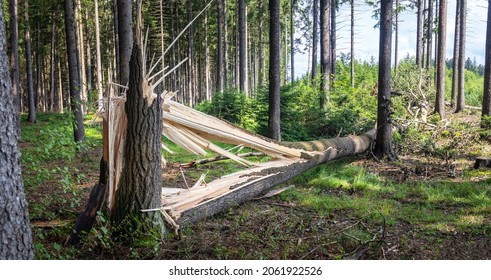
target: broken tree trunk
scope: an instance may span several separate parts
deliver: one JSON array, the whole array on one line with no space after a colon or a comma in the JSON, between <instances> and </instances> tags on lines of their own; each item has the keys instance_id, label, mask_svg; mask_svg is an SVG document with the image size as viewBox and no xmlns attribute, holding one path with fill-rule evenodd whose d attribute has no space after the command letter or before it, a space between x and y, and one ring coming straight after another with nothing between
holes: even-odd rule
<instances>
[{"instance_id":1,"label":"broken tree trunk","mask_svg":"<svg viewBox=\"0 0 491 280\"><path fill-rule=\"evenodd\" d=\"M302 158L278 160L259 165L250 169L225 176L209 183L203 188L193 188L190 192L197 192L195 197L188 191L163 198L163 209L174 221L178 226L184 226L221 212L235 205L245 202L302 173L314 167L332 160L360 153L367 150L375 138L376 130L374 129L362 135L307 142L289 143L283 145L303 150L320 152L313 155L304 153ZM209 190L216 189L214 192Z\"/></svg>"}]
</instances>

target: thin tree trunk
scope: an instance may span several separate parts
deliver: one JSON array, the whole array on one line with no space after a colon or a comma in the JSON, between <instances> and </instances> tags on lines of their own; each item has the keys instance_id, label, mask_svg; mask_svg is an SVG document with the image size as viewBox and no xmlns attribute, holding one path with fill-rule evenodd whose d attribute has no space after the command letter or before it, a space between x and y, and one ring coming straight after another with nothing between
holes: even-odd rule
<instances>
[{"instance_id":1,"label":"thin tree trunk","mask_svg":"<svg viewBox=\"0 0 491 280\"><path fill-rule=\"evenodd\" d=\"M319 0L313 0L313 19L312 48L312 71L311 69L312 77L313 82L317 76L317 54L318 34L318 23L319 17L318 13L319 5Z\"/></svg>"},{"instance_id":2,"label":"thin tree trunk","mask_svg":"<svg viewBox=\"0 0 491 280\"><path fill-rule=\"evenodd\" d=\"M224 25L224 40L223 44L224 52L224 63L223 74L224 88L228 90L229 84L229 77L228 73L229 73L228 69L229 65L229 53L228 49L229 45L228 30L227 9L226 11L227 4L227 0L223 0L223 5Z\"/></svg>"},{"instance_id":3,"label":"thin tree trunk","mask_svg":"<svg viewBox=\"0 0 491 280\"><path fill-rule=\"evenodd\" d=\"M482 112L482 116L491 116L491 0L488 0L488 9L487 22L486 41L485 62L484 83L483 103Z\"/></svg>"},{"instance_id":4,"label":"thin tree trunk","mask_svg":"<svg viewBox=\"0 0 491 280\"><path fill-rule=\"evenodd\" d=\"M465 54L466 30L466 24L467 4L467 0L462 0L460 4L460 29L459 36L460 34L459 43L459 59L458 66L459 70L458 81L458 90L456 108L455 112L459 112L465 109L465 104L465 59L466 61Z\"/></svg>"},{"instance_id":5,"label":"thin tree trunk","mask_svg":"<svg viewBox=\"0 0 491 280\"><path fill-rule=\"evenodd\" d=\"M424 67L423 66L423 40L424 18L424 4L423 0L417 0L417 28L416 49L416 65L420 68Z\"/></svg>"},{"instance_id":6,"label":"thin tree trunk","mask_svg":"<svg viewBox=\"0 0 491 280\"><path fill-rule=\"evenodd\" d=\"M320 0L320 16L321 38L321 72L320 109L326 109L328 102L328 93L330 90L331 63L330 38L330 21L329 23L330 15L330 0Z\"/></svg>"},{"instance_id":7,"label":"thin tree trunk","mask_svg":"<svg viewBox=\"0 0 491 280\"><path fill-rule=\"evenodd\" d=\"M97 90L98 96L98 110L102 109L103 104L102 100L103 98L102 75L102 63L100 45L100 38L99 19L98 4L98 0L94 0L94 18L95 16L94 23L95 34L96 46L95 44L96 52L96 66L97 70L96 75Z\"/></svg>"},{"instance_id":8,"label":"thin tree trunk","mask_svg":"<svg viewBox=\"0 0 491 280\"><path fill-rule=\"evenodd\" d=\"M455 21L454 44L453 56L452 71L452 80L451 101L451 105L454 109L457 103L458 87L459 68L458 67L460 58L459 60L460 49L459 51L460 43L460 26L461 22L460 9L461 2L456 0L456 14Z\"/></svg>"},{"instance_id":9,"label":"thin tree trunk","mask_svg":"<svg viewBox=\"0 0 491 280\"><path fill-rule=\"evenodd\" d=\"M87 99L86 76L85 53L85 48L82 18L81 13L81 4L80 0L74 0L75 10L75 25L77 37L77 43L79 51L79 55L78 62L80 70L80 96L82 104L82 110L83 114L87 114Z\"/></svg>"},{"instance_id":10,"label":"thin tree trunk","mask_svg":"<svg viewBox=\"0 0 491 280\"><path fill-rule=\"evenodd\" d=\"M161 43L160 41L161 47L161 68L164 69L165 69L165 57L164 53L165 53L164 34L164 20L163 5L163 1L165 0L161 0L159 1L160 9L160 27ZM165 90L166 88L166 80L165 77L161 84L162 89Z\"/></svg>"},{"instance_id":11,"label":"thin tree trunk","mask_svg":"<svg viewBox=\"0 0 491 280\"><path fill-rule=\"evenodd\" d=\"M0 260L19 259L34 259L34 249L31 229L29 221L28 207L25 195L21 171L20 152L17 145L19 137L16 118L12 118L12 115L16 115L16 108L14 108L12 91L11 78L9 74L9 64L6 49L7 44L6 40L5 23L5 18L3 12L3 8L0 8L0 116L0 222L1 241L0 252Z\"/></svg>"},{"instance_id":12,"label":"thin tree trunk","mask_svg":"<svg viewBox=\"0 0 491 280\"><path fill-rule=\"evenodd\" d=\"M75 29L75 21L73 5L73 0L64 0L65 16L65 25L67 49L67 54L69 67L70 91L70 98L71 110L75 118L73 124L75 142L83 142L85 137L83 118L83 114L81 104L80 91L81 87L80 78L80 69L78 63L78 54L77 41Z\"/></svg>"},{"instance_id":13,"label":"thin tree trunk","mask_svg":"<svg viewBox=\"0 0 491 280\"><path fill-rule=\"evenodd\" d=\"M18 23L18 5L17 0L9 0L10 30L10 59L11 79L13 100L15 123L17 133L20 138L20 113L22 109L22 102L20 86L19 44Z\"/></svg>"},{"instance_id":14,"label":"thin tree trunk","mask_svg":"<svg viewBox=\"0 0 491 280\"><path fill-rule=\"evenodd\" d=\"M399 35L399 0L396 0L395 3L395 10L396 8L395 17L395 40L394 59L394 75L397 76L398 58L398 51L399 45L398 47Z\"/></svg>"},{"instance_id":15,"label":"thin tree trunk","mask_svg":"<svg viewBox=\"0 0 491 280\"><path fill-rule=\"evenodd\" d=\"M188 33L188 90L189 106L194 108L195 102L196 94L194 90L195 89L194 80L194 30L193 25L190 25ZM188 22L191 22L193 18L193 12L192 1L188 0L187 3L187 16Z\"/></svg>"},{"instance_id":16,"label":"thin tree trunk","mask_svg":"<svg viewBox=\"0 0 491 280\"><path fill-rule=\"evenodd\" d=\"M295 79L294 64L295 43L294 36L295 29L294 28L294 24L295 4L295 0L291 0L290 9L291 14L290 15L290 67L291 83L293 83Z\"/></svg>"},{"instance_id":17,"label":"thin tree trunk","mask_svg":"<svg viewBox=\"0 0 491 280\"><path fill-rule=\"evenodd\" d=\"M336 25L336 17L337 1L339 0L331 0L330 21L331 28L330 31L330 54L331 62L330 79L331 87L333 87L336 74L336 38L337 34Z\"/></svg>"},{"instance_id":18,"label":"thin tree trunk","mask_svg":"<svg viewBox=\"0 0 491 280\"><path fill-rule=\"evenodd\" d=\"M56 43L56 22L54 18L54 16L52 16L53 23L52 24L51 48L50 59L50 105L49 110L50 112L54 112L54 106L55 84L55 65Z\"/></svg>"},{"instance_id":19,"label":"thin tree trunk","mask_svg":"<svg viewBox=\"0 0 491 280\"><path fill-rule=\"evenodd\" d=\"M392 36L392 26L393 4L393 0L381 1L380 26L379 61L378 84L377 129L376 143L374 153L377 158L381 159L385 157L392 159L396 158L392 143L392 133L390 101L391 97L391 58Z\"/></svg>"},{"instance_id":20,"label":"thin tree trunk","mask_svg":"<svg viewBox=\"0 0 491 280\"><path fill-rule=\"evenodd\" d=\"M354 17L354 0L350 0L351 16L350 15L351 20L350 49L350 60L351 70L350 74L351 86L353 89L355 85L355 64L354 45L354 35L355 37L354 28L354 22L355 24Z\"/></svg>"},{"instance_id":21,"label":"thin tree trunk","mask_svg":"<svg viewBox=\"0 0 491 280\"><path fill-rule=\"evenodd\" d=\"M217 34L217 51L216 80L217 84L216 88L218 92L223 92L224 88L223 73L223 42L224 38L223 34L224 24L224 9L223 4L224 6L223 0L217 0L217 10L218 20L217 29L218 27Z\"/></svg>"},{"instance_id":22,"label":"thin tree trunk","mask_svg":"<svg viewBox=\"0 0 491 280\"><path fill-rule=\"evenodd\" d=\"M24 13L24 18L26 26L24 42L25 42L26 69L27 79L27 88L28 118L28 122L32 123L36 123L36 104L33 85L33 78L32 61L31 44L31 40L29 22L29 13L28 15L29 7L28 0L25 0L24 5L25 10Z\"/></svg>"},{"instance_id":23,"label":"thin tree trunk","mask_svg":"<svg viewBox=\"0 0 491 280\"><path fill-rule=\"evenodd\" d=\"M93 101L94 100L90 100L90 95L89 95L92 90L93 86L92 73L92 57L91 40L92 34L88 24L89 20L89 13L87 8L85 11L85 18L86 22L85 26L86 38L86 46L87 50L86 55L86 91L87 91L86 96L86 101L92 103ZM88 104L86 104L86 107L88 107Z\"/></svg>"},{"instance_id":24,"label":"thin tree trunk","mask_svg":"<svg viewBox=\"0 0 491 280\"><path fill-rule=\"evenodd\" d=\"M264 5L263 0L259 0L259 25L258 29L259 35L259 52L258 65L259 71L258 76L258 85L259 87L263 86L265 77L264 51L263 39L264 25L263 27L264 20L263 22L264 14Z\"/></svg>"},{"instance_id":25,"label":"thin tree trunk","mask_svg":"<svg viewBox=\"0 0 491 280\"><path fill-rule=\"evenodd\" d=\"M205 97L206 95L205 100L209 100L211 99L210 90L210 55L209 46L208 25L208 11L206 11L205 18Z\"/></svg>"},{"instance_id":26,"label":"thin tree trunk","mask_svg":"<svg viewBox=\"0 0 491 280\"><path fill-rule=\"evenodd\" d=\"M241 92L248 93L247 83L248 85L247 76L247 57L246 34L246 9L245 0L239 0L238 17L238 23L239 45L238 43L239 49L239 88Z\"/></svg>"},{"instance_id":27,"label":"thin tree trunk","mask_svg":"<svg viewBox=\"0 0 491 280\"><path fill-rule=\"evenodd\" d=\"M436 84L437 82L436 91L437 89L435 104L435 112L439 114L441 119L445 119L445 74L446 66L445 62L446 54L446 37L447 5L447 0L440 0L439 6L438 33L438 40L437 67L436 72L437 70Z\"/></svg>"},{"instance_id":28,"label":"thin tree trunk","mask_svg":"<svg viewBox=\"0 0 491 280\"><path fill-rule=\"evenodd\" d=\"M269 60L269 110L268 133L270 138L275 140L280 141L281 137L280 128L280 72L280 58L281 54L280 41L280 0L269 0L270 25Z\"/></svg>"},{"instance_id":29,"label":"thin tree trunk","mask_svg":"<svg viewBox=\"0 0 491 280\"><path fill-rule=\"evenodd\" d=\"M431 65L432 53L432 45L433 25L433 0L428 0L428 15L427 36L427 46L426 44L427 49L426 56L427 54L426 63L426 68L430 69Z\"/></svg>"},{"instance_id":30,"label":"thin tree trunk","mask_svg":"<svg viewBox=\"0 0 491 280\"><path fill-rule=\"evenodd\" d=\"M60 60L59 56L58 59L57 63L58 67L58 87L57 94L58 92L57 101L57 113L63 113L64 111L63 93L63 89L62 72Z\"/></svg>"}]
</instances>

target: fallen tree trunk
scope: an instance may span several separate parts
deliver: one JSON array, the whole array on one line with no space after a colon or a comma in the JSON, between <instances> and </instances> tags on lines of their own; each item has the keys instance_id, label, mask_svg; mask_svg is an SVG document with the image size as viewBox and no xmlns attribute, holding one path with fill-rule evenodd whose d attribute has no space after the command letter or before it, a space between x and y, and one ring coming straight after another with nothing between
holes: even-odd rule
<instances>
[{"instance_id":1,"label":"fallen tree trunk","mask_svg":"<svg viewBox=\"0 0 491 280\"><path fill-rule=\"evenodd\" d=\"M249 200L292 178L297 176L310 169L321 164L350 155L361 153L367 150L375 139L376 131L377 130L373 129L368 132L359 136L352 136L307 142L286 143L282 143L283 145L307 151L315 151L322 152L312 156L305 154L304 157L297 160L283 160L273 161L274 164L265 165L232 174L225 177L209 183L207 187L212 188L213 185L218 185L223 184L226 191L221 190L217 196L213 197L202 196L198 198L201 201L192 206L193 202L186 203L186 199L182 199L173 206L168 206L167 202L171 203L174 201L167 201L163 198L164 209L175 221L175 223L181 227L192 223L207 217L220 213L229 208Z\"/></svg>"}]
</instances>

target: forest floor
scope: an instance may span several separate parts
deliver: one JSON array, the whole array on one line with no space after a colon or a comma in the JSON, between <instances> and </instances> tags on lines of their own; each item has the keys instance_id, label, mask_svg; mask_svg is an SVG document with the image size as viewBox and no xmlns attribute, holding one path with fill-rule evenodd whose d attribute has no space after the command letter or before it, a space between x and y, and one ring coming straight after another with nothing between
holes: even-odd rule
<instances>
[{"instance_id":1,"label":"forest floor","mask_svg":"<svg viewBox=\"0 0 491 280\"><path fill-rule=\"evenodd\" d=\"M467 111L451 116L448 124L437 123L407 130L394 138L399 159L393 162L377 161L368 153L339 160L313 169L282 185L294 187L275 196L256 199L230 209L224 213L184 228L180 239L172 238L150 242L136 240L130 244L123 244L111 238L111 226L101 214L94 228L85 238L81 248L66 245L77 214L83 210L91 188L98 180L101 145L100 127L87 118L87 156L77 156L71 140L72 134L68 115L39 114L37 124L22 123L22 139L20 143L25 186L38 259L491 259L491 168L473 169L475 156L491 156L491 139L489 130L479 129L479 114ZM164 172L164 185L172 187L185 186L178 165L197 158L173 146L177 153L173 155L164 154L169 163ZM238 170L238 166L229 161L220 161L185 169L187 180L192 181L207 172L207 180Z\"/></svg>"}]
</instances>

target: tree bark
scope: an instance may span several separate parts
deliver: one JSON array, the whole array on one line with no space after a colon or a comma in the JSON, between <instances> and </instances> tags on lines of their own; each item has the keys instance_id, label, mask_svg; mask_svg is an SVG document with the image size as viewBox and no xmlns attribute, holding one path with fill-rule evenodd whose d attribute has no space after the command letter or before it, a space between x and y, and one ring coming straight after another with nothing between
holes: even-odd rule
<instances>
[{"instance_id":1,"label":"tree bark","mask_svg":"<svg viewBox=\"0 0 491 280\"><path fill-rule=\"evenodd\" d=\"M350 72L351 88L354 88L355 84L355 66L354 45L354 35L355 37L354 28L354 22L355 24L354 17L354 0L350 0L350 4L351 14L350 18L351 23L350 46L350 63L351 67Z\"/></svg>"},{"instance_id":2,"label":"tree bark","mask_svg":"<svg viewBox=\"0 0 491 280\"><path fill-rule=\"evenodd\" d=\"M396 8L395 17L395 36L394 41L395 45L394 50L394 75L397 76L398 58L398 52L399 44L398 46L399 36L399 0L396 0L395 3L395 10Z\"/></svg>"},{"instance_id":3,"label":"tree bark","mask_svg":"<svg viewBox=\"0 0 491 280\"><path fill-rule=\"evenodd\" d=\"M439 7L438 34L438 41L437 66L436 89L435 112L439 114L441 119L445 119L445 75L446 65L445 61L446 55L446 33L447 11L447 0L440 0Z\"/></svg>"},{"instance_id":4,"label":"tree bark","mask_svg":"<svg viewBox=\"0 0 491 280\"><path fill-rule=\"evenodd\" d=\"M459 43L460 37L460 1L456 1L456 14L455 21L454 44L453 54L452 73L452 79L451 100L451 104L452 108L455 108L457 102L458 86L458 74L459 70L458 66L459 62L459 56L460 50L459 52L460 41Z\"/></svg>"},{"instance_id":5,"label":"tree bark","mask_svg":"<svg viewBox=\"0 0 491 280\"><path fill-rule=\"evenodd\" d=\"M55 65L56 43L56 22L53 13L52 19L53 23L52 24L51 48L50 55L50 97L49 95L50 103L49 110L50 112L54 112L54 108L55 90L56 90L55 85L55 79L56 81L55 72Z\"/></svg>"},{"instance_id":6,"label":"tree bark","mask_svg":"<svg viewBox=\"0 0 491 280\"><path fill-rule=\"evenodd\" d=\"M319 6L319 0L313 0L313 23L312 44L312 71L311 69L312 77L313 82L317 76L317 54L318 34L318 26L319 14L318 16L319 10L318 12Z\"/></svg>"},{"instance_id":7,"label":"tree bark","mask_svg":"<svg viewBox=\"0 0 491 280\"><path fill-rule=\"evenodd\" d=\"M330 21L329 23L330 15L330 0L320 0L320 15L321 37L321 44L320 48L321 54L321 72L320 105L320 109L326 109L328 102L328 93L330 89L331 73L331 67L330 34Z\"/></svg>"},{"instance_id":8,"label":"tree bark","mask_svg":"<svg viewBox=\"0 0 491 280\"><path fill-rule=\"evenodd\" d=\"M217 29L218 27L217 34L217 49L216 80L217 84L216 88L218 92L223 92L224 88L223 73L223 42L224 38L223 34L224 24L224 9L223 4L224 6L223 0L217 0L217 12L218 18Z\"/></svg>"},{"instance_id":9,"label":"tree bark","mask_svg":"<svg viewBox=\"0 0 491 280\"><path fill-rule=\"evenodd\" d=\"M482 116L491 116L491 0L488 0L488 8L487 23L486 40L485 63L484 84L483 102L482 111Z\"/></svg>"},{"instance_id":10,"label":"tree bark","mask_svg":"<svg viewBox=\"0 0 491 280\"><path fill-rule=\"evenodd\" d=\"M270 138L278 141L281 139L280 124L280 58L281 54L280 41L280 0L269 0L270 26L270 39L269 45L270 49L269 64L269 108L268 133Z\"/></svg>"},{"instance_id":11,"label":"tree bark","mask_svg":"<svg viewBox=\"0 0 491 280\"><path fill-rule=\"evenodd\" d=\"M13 101L15 118L16 130L18 135L20 136L20 115L22 103L21 93L20 88L20 77L19 50L18 17L18 4L17 0L9 0L10 30L10 65L11 69L12 89Z\"/></svg>"},{"instance_id":12,"label":"tree bark","mask_svg":"<svg viewBox=\"0 0 491 280\"><path fill-rule=\"evenodd\" d=\"M428 0L428 10L427 39L427 43L426 48L427 46L426 57L427 55L426 62L426 68L430 69L431 65L432 53L432 45L433 25L433 0Z\"/></svg>"},{"instance_id":13,"label":"tree bark","mask_svg":"<svg viewBox=\"0 0 491 280\"><path fill-rule=\"evenodd\" d=\"M83 114L81 105L80 88L81 90L80 74L80 70L78 62L78 56L79 58L75 28L75 24L73 0L64 0L65 18L65 26L67 49L67 53L69 69L70 87L70 98L71 110L75 118L73 124L75 142L83 142L85 137L83 118Z\"/></svg>"},{"instance_id":14,"label":"tree bark","mask_svg":"<svg viewBox=\"0 0 491 280\"><path fill-rule=\"evenodd\" d=\"M5 27L5 20L3 12L3 8L0 8L0 168L0 231L1 235L0 260L17 259L34 259L34 249L31 230L28 215L28 207L24 192L23 182L21 172L20 153L17 145L19 137L17 131L15 115L16 110L13 104L13 100L11 80L9 73L9 68Z\"/></svg>"},{"instance_id":15,"label":"tree bark","mask_svg":"<svg viewBox=\"0 0 491 280\"><path fill-rule=\"evenodd\" d=\"M465 55L466 30L466 24L467 4L467 0L461 0L460 3L460 21L459 44L459 54L458 69L459 67L458 74L458 88L456 108L455 112L459 112L465 109L465 60L466 60Z\"/></svg>"},{"instance_id":16,"label":"tree bark","mask_svg":"<svg viewBox=\"0 0 491 280\"><path fill-rule=\"evenodd\" d=\"M392 140L391 109L390 110L391 88L391 57L392 35L393 0L381 1L380 26L379 59L378 84L378 95L377 118L377 139L374 154L379 159L386 157L393 160L396 156L393 149Z\"/></svg>"},{"instance_id":17,"label":"tree bark","mask_svg":"<svg viewBox=\"0 0 491 280\"><path fill-rule=\"evenodd\" d=\"M290 7L291 8L290 13L290 67L291 83L293 83L295 79L294 70L294 58L295 48L294 31L295 33L294 24L294 18L295 10L294 12L295 6L295 0L291 0Z\"/></svg>"},{"instance_id":18,"label":"tree bark","mask_svg":"<svg viewBox=\"0 0 491 280\"><path fill-rule=\"evenodd\" d=\"M247 75L247 48L246 43L247 45L246 30L246 7L245 0L239 0L238 17L239 46L239 87L240 91L247 93L248 91L247 84L248 86Z\"/></svg>"},{"instance_id":19,"label":"tree bark","mask_svg":"<svg viewBox=\"0 0 491 280\"><path fill-rule=\"evenodd\" d=\"M193 25L190 25L188 33L188 90L189 106L194 107L196 99L195 85L194 80L194 29ZM191 22L193 18L193 10L192 1L187 0L187 16L188 22Z\"/></svg>"},{"instance_id":20,"label":"tree bark","mask_svg":"<svg viewBox=\"0 0 491 280\"><path fill-rule=\"evenodd\" d=\"M100 45L100 36L99 21L98 0L94 0L94 22L95 34L96 46L95 44L96 52L96 78L98 98L98 110L102 109L103 104L102 100L103 96L102 79L102 63Z\"/></svg>"},{"instance_id":21,"label":"tree bark","mask_svg":"<svg viewBox=\"0 0 491 280\"><path fill-rule=\"evenodd\" d=\"M336 41L337 33L336 26L337 4L338 0L331 0L330 21L330 52L331 62L330 79L331 87L333 87L336 74Z\"/></svg>"},{"instance_id":22,"label":"tree bark","mask_svg":"<svg viewBox=\"0 0 491 280\"><path fill-rule=\"evenodd\" d=\"M26 23L25 38L24 37L25 47L26 66L27 84L28 122L32 123L36 123L36 112L37 108L36 103L34 92L33 81L32 56L31 49L31 40L29 22L29 4L28 0L25 0L24 5L25 10L24 13L24 19Z\"/></svg>"},{"instance_id":23,"label":"tree bark","mask_svg":"<svg viewBox=\"0 0 491 280\"><path fill-rule=\"evenodd\" d=\"M184 211L181 215L177 222L181 226L185 226L191 224L204 218L212 216L238 204L240 204L253 198L292 178L301 174L314 167L331 161L340 158L364 152L369 148L374 139L376 131L372 130L360 136L353 136L323 140L312 142L290 143L283 143L287 146L300 147L305 149L307 147L320 148L311 150L325 151L322 155L318 155L305 161L297 162L281 168L271 168L260 172L263 174L269 174L276 173L272 176L266 176L261 179L254 178L243 183L235 185L232 188L236 191L232 191L191 208Z\"/></svg>"},{"instance_id":24,"label":"tree bark","mask_svg":"<svg viewBox=\"0 0 491 280\"><path fill-rule=\"evenodd\" d=\"M162 116L161 101L159 97L149 101L151 95L144 91L146 80L143 79L142 56L140 46L135 42L130 63L130 78L125 107L128 123L124 154L124 164L119 185L116 194L115 211L112 216L113 220L119 223L132 216L141 217L145 227L160 230L162 235L164 228L160 212L152 212L142 213L141 210L158 208L160 206L162 182L161 155Z\"/></svg>"},{"instance_id":25,"label":"tree bark","mask_svg":"<svg viewBox=\"0 0 491 280\"><path fill-rule=\"evenodd\" d=\"M119 83L122 85L127 85L129 81L129 63L132 52L133 40L132 7L132 0L117 0L117 20L118 30L119 56L118 64L119 70Z\"/></svg>"},{"instance_id":26,"label":"tree bark","mask_svg":"<svg viewBox=\"0 0 491 280\"><path fill-rule=\"evenodd\" d=\"M422 68L423 66L423 54L422 56L423 48L423 40L424 18L424 14L423 16L424 8L424 4L423 0L417 0L417 29L416 50L416 64L418 68Z\"/></svg>"}]
</instances>

